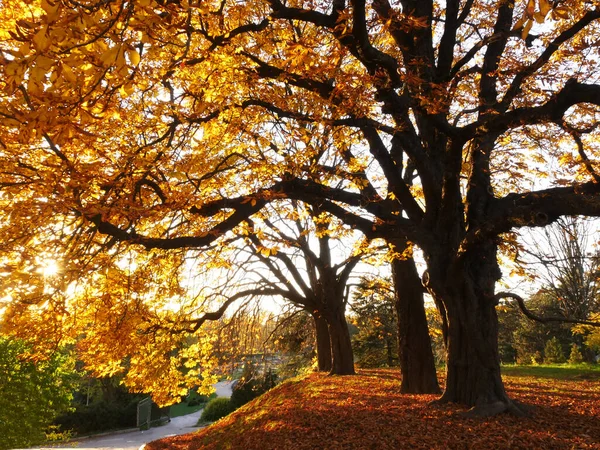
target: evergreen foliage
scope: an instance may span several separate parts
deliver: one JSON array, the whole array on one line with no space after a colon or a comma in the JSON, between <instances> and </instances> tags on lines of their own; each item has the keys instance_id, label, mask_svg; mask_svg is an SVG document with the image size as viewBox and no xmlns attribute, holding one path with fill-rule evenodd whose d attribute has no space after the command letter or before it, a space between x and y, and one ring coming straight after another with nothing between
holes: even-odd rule
<instances>
[{"instance_id":1,"label":"evergreen foliage","mask_svg":"<svg viewBox=\"0 0 600 450\"><path fill-rule=\"evenodd\" d=\"M556 337L552 337L546 344L544 350L544 363L564 363L566 360L562 347L559 341Z\"/></svg>"},{"instance_id":2,"label":"evergreen foliage","mask_svg":"<svg viewBox=\"0 0 600 450\"><path fill-rule=\"evenodd\" d=\"M572 344L570 355L568 361L571 364L579 364L583 362L584 360L583 356L580 350L578 345L574 343L575 344Z\"/></svg>"}]
</instances>

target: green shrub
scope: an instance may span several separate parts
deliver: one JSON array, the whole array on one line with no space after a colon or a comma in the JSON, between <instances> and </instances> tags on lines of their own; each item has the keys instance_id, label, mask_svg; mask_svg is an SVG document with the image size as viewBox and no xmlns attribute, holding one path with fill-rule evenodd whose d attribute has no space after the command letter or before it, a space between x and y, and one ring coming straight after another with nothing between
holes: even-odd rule
<instances>
[{"instance_id":1,"label":"green shrub","mask_svg":"<svg viewBox=\"0 0 600 450\"><path fill-rule=\"evenodd\" d=\"M229 414L235 410L229 399L225 397L219 397L210 401L206 406L203 411L199 422L210 422L215 421Z\"/></svg>"},{"instance_id":2,"label":"green shrub","mask_svg":"<svg viewBox=\"0 0 600 450\"><path fill-rule=\"evenodd\" d=\"M122 428L131 428L136 427L137 399L130 402L126 405L104 402L99 402L88 406L82 405L77 406L75 411L64 414L55 419L54 424L60 425L62 430L70 430L81 435Z\"/></svg>"},{"instance_id":3,"label":"green shrub","mask_svg":"<svg viewBox=\"0 0 600 450\"><path fill-rule=\"evenodd\" d=\"M544 362L552 364L553 363L562 363L567 362L561 345L559 341L556 337L551 338L553 339L548 340L545 346L544 351Z\"/></svg>"},{"instance_id":4,"label":"green shrub","mask_svg":"<svg viewBox=\"0 0 600 450\"><path fill-rule=\"evenodd\" d=\"M31 348L26 342L0 335L0 449L8 449L29 447L44 441L45 437L44 431L51 423L55 416L70 408L74 369L73 361L66 355L57 354L48 360L34 361L23 356L29 352Z\"/></svg>"},{"instance_id":5,"label":"green shrub","mask_svg":"<svg viewBox=\"0 0 600 450\"><path fill-rule=\"evenodd\" d=\"M573 343L572 345L570 354L568 362L571 364L579 364L583 362L584 360L583 356L577 344Z\"/></svg>"}]
</instances>

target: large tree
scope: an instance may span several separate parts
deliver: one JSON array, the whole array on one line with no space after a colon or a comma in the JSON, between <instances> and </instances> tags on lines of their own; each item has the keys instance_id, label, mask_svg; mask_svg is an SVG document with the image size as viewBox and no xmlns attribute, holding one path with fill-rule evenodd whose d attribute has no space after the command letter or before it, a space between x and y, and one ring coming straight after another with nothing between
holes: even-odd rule
<instances>
[{"instance_id":1,"label":"large tree","mask_svg":"<svg viewBox=\"0 0 600 450\"><path fill-rule=\"evenodd\" d=\"M33 272L42 259L67 254L69 268L89 255L106 253L116 242L154 251L205 246L227 233L275 198L290 197L313 203L370 236L421 248L428 268L423 281L442 313L448 355L446 388L441 400L474 406L473 415L520 410L508 397L501 382L498 352L495 283L501 276L496 253L502 234L521 226L545 226L563 215L600 215L600 177L596 171L598 106L600 102L597 57L600 9L594 1L494 0L302 1L258 0L197 2L182 0L55 2L30 3L9 0L2 3L0 28L2 71L0 115L3 256L18 268L6 294L23 300L41 294ZM333 137L338 163L312 143L319 132Z\"/></svg>"}]
</instances>

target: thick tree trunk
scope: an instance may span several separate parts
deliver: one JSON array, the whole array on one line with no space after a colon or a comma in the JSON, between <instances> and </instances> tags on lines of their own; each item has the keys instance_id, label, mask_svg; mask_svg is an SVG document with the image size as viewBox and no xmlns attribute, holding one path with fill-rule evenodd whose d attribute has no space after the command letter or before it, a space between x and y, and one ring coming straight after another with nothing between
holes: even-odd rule
<instances>
[{"instance_id":1,"label":"thick tree trunk","mask_svg":"<svg viewBox=\"0 0 600 450\"><path fill-rule=\"evenodd\" d=\"M432 279L430 273L430 290L444 306L448 325L447 336L447 362L446 387L440 401L458 403L473 407L467 414L474 417L485 417L508 411L518 415L523 415L524 411L509 399L504 388L500 372L500 362L498 350L498 322L495 308L494 289L495 283L500 275L495 256L495 244L489 243L481 246L478 251L463 258L442 275L442 271L436 269Z\"/></svg>"},{"instance_id":2,"label":"thick tree trunk","mask_svg":"<svg viewBox=\"0 0 600 450\"><path fill-rule=\"evenodd\" d=\"M332 375L351 375L355 374L354 364L354 360L349 331L343 307L339 307L332 311L329 311L325 316L327 320L331 343L332 359L332 367L330 373Z\"/></svg>"},{"instance_id":3,"label":"thick tree trunk","mask_svg":"<svg viewBox=\"0 0 600 450\"><path fill-rule=\"evenodd\" d=\"M324 317L318 313L314 313L312 316L314 320L316 336L316 346L317 352L318 370L321 372L329 372L332 368L332 360L331 343L328 325Z\"/></svg>"},{"instance_id":4,"label":"thick tree trunk","mask_svg":"<svg viewBox=\"0 0 600 450\"><path fill-rule=\"evenodd\" d=\"M392 271L394 283L395 299L395 306L398 318L399 357L402 380L400 389L402 393L437 393L441 392L438 381L424 305L423 292L421 281L412 258L397 260L392 261Z\"/></svg>"}]
</instances>

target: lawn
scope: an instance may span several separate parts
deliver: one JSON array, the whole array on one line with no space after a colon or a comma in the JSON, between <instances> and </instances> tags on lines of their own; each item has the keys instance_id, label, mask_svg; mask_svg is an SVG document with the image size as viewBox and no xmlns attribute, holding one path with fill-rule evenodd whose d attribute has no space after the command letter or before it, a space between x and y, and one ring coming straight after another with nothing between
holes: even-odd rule
<instances>
[{"instance_id":1,"label":"lawn","mask_svg":"<svg viewBox=\"0 0 600 450\"><path fill-rule=\"evenodd\" d=\"M170 407L170 412L169 414L171 418L182 416L196 412L205 407L207 402L211 399L216 397L216 394L212 394L208 397L204 396L199 396L195 391L190 391L188 398L184 401ZM192 404L192 406L188 405L189 400L195 400L197 401Z\"/></svg>"},{"instance_id":2,"label":"lawn","mask_svg":"<svg viewBox=\"0 0 600 450\"><path fill-rule=\"evenodd\" d=\"M515 377L528 377L547 378L559 380L577 380L592 379L600 380L600 365L581 364L577 365L533 365L529 366L521 365L509 365L501 367L503 375Z\"/></svg>"},{"instance_id":3,"label":"lawn","mask_svg":"<svg viewBox=\"0 0 600 450\"><path fill-rule=\"evenodd\" d=\"M544 368L537 375L534 367L524 374L510 368L504 377L510 396L535 407L531 418L518 418L505 414L485 420L466 419L457 414L465 409L455 405L433 406L428 403L437 397L433 395L402 395L398 394L399 374L393 370L361 370L357 376L336 377L314 374L286 382L214 424L195 433L156 441L147 445L145 450L180 449L278 449L472 449L600 449L600 379L595 377L600 371L583 372L584 378L568 377L552 378Z\"/></svg>"}]
</instances>

